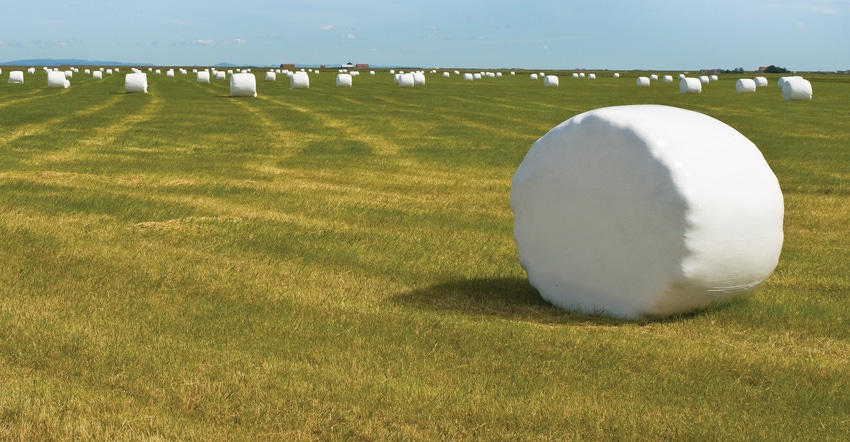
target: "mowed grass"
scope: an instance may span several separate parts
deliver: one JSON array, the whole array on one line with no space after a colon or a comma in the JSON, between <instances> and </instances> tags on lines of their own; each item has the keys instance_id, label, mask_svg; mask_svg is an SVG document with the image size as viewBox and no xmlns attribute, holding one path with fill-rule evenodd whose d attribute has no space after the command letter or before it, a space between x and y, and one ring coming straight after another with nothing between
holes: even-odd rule
<instances>
[{"instance_id":1,"label":"mowed grass","mask_svg":"<svg viewBox=\"0 0 850 442\"><path fill-rule=\"evenodd\" d=\"M356 77L352 88L336 88L332 71L312 76L310 90L291 90L285 75L269 83L258 70L258 98L229 98L229 81L195 82L194 74L174 78L148 73L150 94L124 94L124 72L97 80L78 72L67 89L48 89L43 71L27 76L24 85L7 85L5 67L0 95L0 439L191 440L845 440L850 438L850 159L850 77L812 74L813 102L784 102L775 83L752 94L735 94L735 76L724 75L697 95L679 95L677 82L636 88L636 73L577 80L562 71L560 87L547 89L524 73L471 83L429 74L425 87L398 88L387 71ZM785 243L779 266L765 285L751 297L662 321L629 322L556 310L540 299L517 262L508 200L512 175L534 141L560 122L595 107L642 103L665 104L703 112L732 126L759 146L779 179L786 200Z\"/></svg>"}]
</instances>

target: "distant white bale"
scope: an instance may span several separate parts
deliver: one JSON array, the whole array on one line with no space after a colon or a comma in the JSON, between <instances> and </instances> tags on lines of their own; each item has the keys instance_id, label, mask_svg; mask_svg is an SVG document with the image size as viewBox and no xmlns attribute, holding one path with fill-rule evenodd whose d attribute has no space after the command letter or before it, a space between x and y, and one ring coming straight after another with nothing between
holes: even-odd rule
<instances>
[{"instance_id":1,"label":"distant white bale","mask_svg":"<svg viewBox=\"0 0 850 442\"><path fill-rule=\"evenodd\" d=\"M217 73L216 71L216 79L219 80L225 80L226 78L226 73L222 71L218 71Z\"/></svg>"},{"instance_id":2,"label":"distant white bale","mask_svg":"<svg viewBox=\"0 0 850 442\"><path fill-rule=\"evenodd\" d=\"M651 81L657 81L659 77L658 76L657 74L651 74L649 77Z\"/></svg>"},{"instance_id":3,"label":"distant white bale","mask_svg":"<svg viewBox=\"0 0 850 442\"><path fill-rule=\"evenodd\" d=\"M265 81L276 81L276 72L274 71L267 71L265 77Z\"/></svg>"},{"instance_id":4,"label":"distant white bale","mask_svg":"<svg viewBox=\"0 0 850 442\"><path fill-rule=\"evenodd\" d=\"M806 101L812 100L813 91L811 83L806 79L798 77L793 77L785 79L782 89L783 100Z\"/></svg>"},{"instance_id":5,"label":"distant white bale","mask_svg":"<svg viewBox=\"0 0 850 442\"><path fill-rule=\"evenodd\" d=\"M768 86L768 82L767 78L762 76L758 76L753 79L757 87L764 87Z\"/></svg>"},{"instance_id":6,"label":"distant white bale","mask_svg":"<svg viewBox=\"0 0 850 442\"><path fill-rule=\"evenodd\" d=\"M587 75L587 78L590 79L596 79L596 75L593 73L591 73Z\"/></svg>"},{"instance_id":7,"label":"distant white bale","mask_svg":"<svg viewBox=\"0 0 850 442\"><path fill-rule=\"evenodd\" d=\"M16 84L20 84L24 82L24 71L10 71L9 74L9 83Z\"/></svg>"},{"instance_id":8,"label":"distant white bale","mask_svg":"<svg viewBox=\"0 0 850 442\"><path fill-rule=\"evenodd\" d=\"M455 75L460 75L460 72L458 70L454 70L453 73Z\"/></svg>"},{"instance_id":9,"label":"distant white bale","mask_svg":"<svg viewBox=\"0 0 850 442\"><path fill-rule=\"evenodd\" d=\"M207 70L202 70L197 72L196 82L206 83L210 83L210 74Z\"/></svg>"},{"instance_id":10,"label":"distant white bale","mask_svg":"<svg viewBox=\"0 0 850 442\"><path fill-rule=\"evenodd\" d=\"M35 68L30 67L27 71L30 74L34 74L35 72Z\"/></svg>"},{"instance_id":11,"label":"distant white bale","mask_svg":"<svg viewBox=\"0 0 850 442\"><path fill-rule=\"evenodd\" d=\"M299 72L294 72L290 78L291 89L305 89L309 88L309 77L307 73L303 71L297 71Z\"/></svg>"},{"instance_id":12,"label":"distant white bale","mask_svg":"<svg viewBox=\"0 0 850 442\"><path fill-rule=\"evenodd\" d=\"M347 73L339 73L336 77L336 87L352 87L353 79L352 75Z\"/></svg>"},{"instance_id":13,"label":"distant white bale","mask_svg":"<svg viewBox=\"0 0 850 442\"><path fill-rule=\"evenodd\" d=\"M400 74L398 78L398 83L399 87L414 87L415 83L414 76L412 73L406 73L404 74Z\"/></svg>"},{"instance_id":14,"label":"distant white bale","mask_svg":"<svg viewBox=\"0 0 850 442\"><path fill-rule=\"evenodd\" d=\"M719 77L716 75L710 75L709 78L709 80L713 82L714 81L718 81Z\"/></svg>"},{"instance_id":15,"label":"distant white bale","mask_svg":"<svg viewBox=\"0 0 850 442\"><path fill-rule=\"evenodd\" d=\"M103 72L99 71L95 71L92 73L92 77L93 79L97 79L99 80L103 78Z\"/></svg>"},{"instance_id":16,"label":"distant white bale","mask_svg":"<svg viewBox=\"0 0 850 442\"><path fill-rule=\"evenodd\" d=\"M534 143L513 176L510 197L514 218L513 232L520 262L532 284L544 299L557 306L590 314L603 313L629 319L666 317L747 294L759 287L776 267L783 243L784 201L777 179L757 147L733 128L709 116L692 111L659 105L632 105L597 109L576 116L558 125Z\"/></svg>"},{"instance_id":17,"label":"distant white bale","mask_svg":"<svg viewBox=\"0 0 850 442\"><path fill-rule=\"evenodd\" d=\"M559 79L557 76L553 75L548 75L544 77L543 84L546 87L555 87L559 86Z\"/></svg>"},{"instance_id":18,"label":"distant white bale","mask_svg":"<svg viewBox=\"0 0 850 442\"><path fill-rule=\"evenodd\" d=\"M197 73L198 71L198 69L193 69L192 71L193 73Z\"/></svg>"},{"instance_id":19,"label":"distant white bale","mask_svg":"<svg viewBox=\"0 0 850 442\"><path fill-rule=\"evenodd\" d=\"M463 76L463 80L466 81L474 81L474 77L472 73L464 73Z\"/></svg>"},{"instance_id":20,"label":"distant white bale","mask_svg":"<svg viewBox=\"0 0 850 442\"><path fill-rule=\"evenodd\" d=\"M230 97L257 97L257 92L256 79L253 73L241 72L232 74L230 78Z\"/></svg>"},{"instance_id":21,"label":"distant white bale","mask_svg":"<svg viewBox=\"0 0 850 442\"><path fill-rule=\"evenodd\" d=\"M530 79L533 80L538 80L538 74L534 73L533 73L531 74L530 75Z\"/></svg>"},{"instance_id":22,"label":"distant white bale","mask_svg":"<svg viewBox=\"0 0 850 442\"><path fill-rule=\"evenodd\" d=\"M56 71L49 71L47 77L47 87L61 87L66 88L70 86L69 79L68 81L66 77L64 72Z\"/></svg>"},{"instance_id":23,"label":"distant white bale","mask_svg":"<svg viewBox=\"0 0 850 442\"><path fill-rule=\"evenodd\" d=\"M172 78L175 76L175 71L173 69L169 69L166 73L167 77Z\"/></svg>"},{"instance_id":24,"label":"distant white bale","mask_svg":"<svg viewBox=\"0 0 850 442\"><path fill-rule=\"evenodd\" d=\"M375 71L371 70L370 72L369 70L369 74L373 76L376 75Z\"/></svg>"},{"instance_id":25,"label":"distant white bale","mask_svg":"<svg viewBox=\"0 0 850 442\"><path fill-rule=\"evenodd\" d=\"M670 83L673 81L673 77L670 75L664 75L662 78L662 82L666 83Z\"/></svg>"},{"instance_id":26,"label":"distant white bale","mask_svg":"<svg viewBox=\"0 0 850 442\"><path fill-rule=\"evenodd\" d=\"M111 69L107 69L106 72L107 75L111 75L113 74L113 70Z\"/></svg>"},{"instance_id":27,"label":"distant white bale","mask_svg":"<svg viewBox=\"0 0 850 442\"><path fill-rule=\"evenodd\" d=\"M23 71L10 71L9 74L8 83L16 84L20 84L24 83L24 75Z\"/></svg>"},{"instance_id":28,"label":"distant white bale","mask_svg":"<svg viewBox=\"0 0 850 442\"><path fill-rule=\"evenodd\" d=\"M64 72L65 78L70 79L73 77L74 72L71 70L67 70L65 71Z\"/></svg>"},{"instance_id":29,"label":"distant white bale","mask_svg":"<svg viewBox=\"0 0 850 442\"><path fill-rule=\"evenodd\" d=\"M710 82L710 78L707 76L699 76L698 79L701 83L706 84Z\"/></svg>"},{"instance_id":30,"label":"distant white bale","mask_svg":"<svg viewBox=\"0 0 850 442\"><path fill-rule=\"evenodd\" d=\"M636 85L639 87L649 87L651 83L650 77L642 76L638 77L636 81Z\"/></svg>"},{"instance_id":31,"label":"distant white bale","mask_svg":"<svg viewBox=\"0 0 850 442\"><path fill-rule=\"evenodd\" d=\"M538 74L539 78L541 78L545 77L546 74L543 72L539 72Z\"/></svg>"},{"instance_id":32,"label":"distant white bale","mask_svg":"<svg viewBox=\"0 0 850 442\"><path fill-rule=\"evenodd\" d=\"M415 72L411 75L413 75L414 83L416 85L425 85L426 83L426 78L423 72Z\"/></svg>"},{"instance_id":33,"label":"distant white bale","mask_svg":"<svg viewBox=\"0 0 850 442\"><path fill-rule=\"evenodd\" d=\"M125 93L147 93L148 89L147 74L142 72L136 72L132 73L125 74Z\"/></svg>"},{"instance_id":34,"label":"distant white bale","mask_svg":"<svg viewBox=\"0 0 850 442\"><path fill-rule=\"evenodd\" d=\"M756 83L753 79L743 78L737 80L736 85L736 92L755 92L757 87Z\"/></svg>"},{"instance_id":35,"label":"distant white bale","mask_svg":"<svg viewBox=\"0 0 850 442\"><path fill-rule=\"evenodd\" d=\"M702 89L702 81L697 78L686 77L681 79L679 85L680 93L684 94L688 94L701 93Z\"/></svg>"},{"instance_id":36,"label":"distant white bale","mask_svg":"<svg viewBox=\"0 0 850 442\"><path fill-rule=\"evenodd\" d=\"M155 72L156 75L161 75L161 69L156 69Z\"/></svg>"},{"instance_id":37,"label":"distant white bale","mask_svg":"<svg viewBox=\"0 0 850 442\"><path fill-rule=\"evenodd\" d=\"M229 70L227 70L227 75L231 75L235 72L231 69Z\"/></svg>"},{"instance_id":38,"label":"distant white bale","mask_svg":"<svg viewBox=\"0 0 850 442\"><path fill-rule=\"evenodd\" d=\"M613 78L620 78L620 74L618 73L614 73L613 76Z\"/></svg>"},{"instance_id":39,"label":"distant white bale","mask_svg":"<svg viewBox=\"0 0 850 442\"><path fill-rule=\"evenodd\" d=\"M571 77L575 79L579 78L579 74L577 73L573 73L572 72Z\"/></svg>"},{"instance_id":40,"label":"distant white bale","mask_svg":"<svg viewBox=\"0 0 850 442\"><path fill-rule=\"evenodd\" d=\"M450 73L448 72L443 72L441 77L448 78L450 77Z\"/></svg>"},{"instance_id":41,"label":"distant white bale","mask_svg":"<svg viewBox=\"0 0 850 442\"><path fill-rule=\"evenodd\" d=\"M686 78L686 75L682 73L681 72L678 76L678 77L680 80Z\"/></svg>"},{"instance_id":42,"label":"distant white bale","mask_svg":"<svg viewBox=\"0 0 850 442\"><path fill-rule=\"evenodd\" d=\"M91 74L91 70L89 69L85 69L84 72L84 74ZM0 70L0 73L2 73L2 70Z\"/></svg>"},{"instance_id":43,"label":"distant white bale","mask_svg":"<svg viewBox=\"0 0 850 442\"><path fill-rule=\"evenodd\" d=\"M512 72L514 71L510 72L511 77L512 76L515 76L516 74L516 72Z\"/></svg>"},{"instance_id":44,"label":"distant white bale","mask_svg":"<svg viewBox=\"0 0 850 442\"><path fill-rule=\"evenodd\" d=\"M388 72L393 75L395 74L395 70L392 70L392 69Z\"/></svg>"},{"instance_id":45,"label":"distant white bale","mask_svg":"<svg viewBox=\"0 0 850 442\"><path fill-rule=\"evenodd\" d=\"M360 72L358 71L354 71L350 72L350 73L352 77L356 77L360 75Z\"/></svg>"},{"instance_id":46,"label":"distant white bale","mask_svg":"<svg viewBox=\"0 0 850 442\"><path fill-rule=\"evenodd\" d=\"M585 78L586 76L586 74L584 73L579 73L580 78Z\"/></svg>"},{"instance_id":47,"label":"distant white bale","mask_svg":"<svg viewBox=\"0 0 850 442\"><path fill-rule=\"evenodd\" d=\"M495 75L498 78L500 78L504 75L500 72L496 72Z\"/></svg>"}]
</instances>

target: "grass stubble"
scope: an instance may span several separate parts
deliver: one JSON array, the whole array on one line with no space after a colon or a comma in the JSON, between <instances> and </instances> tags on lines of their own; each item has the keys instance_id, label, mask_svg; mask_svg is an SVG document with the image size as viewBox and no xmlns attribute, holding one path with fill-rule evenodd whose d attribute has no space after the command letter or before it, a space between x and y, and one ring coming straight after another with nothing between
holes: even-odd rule
<instances>
[{"instance_id":1,"label":"grass stubble","mask_svg":"<svg viewBox=\"0 0 850 442\"><path fill-rule=\"evenodd\" d=\"M229 98L228 82L196 83L192 75L170 78L149 74L150 94L123 94L123 73L99 81L78 74L68 89L45 89L42 72L28 77L24 85L0 84L0 263L0 439L220 440L225 439L331 440L466 439L517 440L721 440L845 440L850 434L850 359L848 255L849 179L847 78L813 74L814 101L784 103L775 82L754 94L735 94L732 76L706 86L701 95L680 95L676 84L636 88L633 78L572 79L565 73L559 88L544 88L523 74L471 83L429 75L425 87L397 88L387 72L356 77L352 88L335 88L331 72L313 76L310 90L289 90L287 81L259 82L259 98ZM516 259L508 197L512 174L533 142L555 125L580 112L606 105L662 103L703 112L731 125L758 145L781 182L786 203L785 246L776 273L751 297L661 321L628 322L562 311L546 304L529 285Z\"/></svg>"}]
</instances>

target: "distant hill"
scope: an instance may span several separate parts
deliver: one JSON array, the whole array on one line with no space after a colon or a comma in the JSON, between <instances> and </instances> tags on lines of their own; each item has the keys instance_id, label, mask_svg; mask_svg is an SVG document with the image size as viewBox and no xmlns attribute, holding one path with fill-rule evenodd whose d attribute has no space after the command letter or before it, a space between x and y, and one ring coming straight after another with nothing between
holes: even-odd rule
<instances>
[{"instance_id":1,"label":"distant hill","mask_svg":"<svg viewBox=\"0 0 850 442\"><path fill-rule=\"evenodd\" d=\"M147 63L128 63L112 61L99 61L76 59L27 59L23 60L17 60L0 62L0 65L21 66L154 66L153 64Z\"/></svg>"}]
</instances>

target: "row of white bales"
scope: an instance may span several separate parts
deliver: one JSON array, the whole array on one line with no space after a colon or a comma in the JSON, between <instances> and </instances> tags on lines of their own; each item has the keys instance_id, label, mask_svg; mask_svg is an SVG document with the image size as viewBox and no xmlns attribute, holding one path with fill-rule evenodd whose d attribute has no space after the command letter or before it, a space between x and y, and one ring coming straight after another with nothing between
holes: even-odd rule
<instances>
[{"instance_id":1,"label":"row of white bales","mask_svg":"<svg viewBox=\"0 0 850 442\"><path fill-rule=\"evenodd\" d=\"M229 73L231 82L231 96L257 96L256 78L250 69L221 71L214 68L208 69L193 69L198 82L210 82L211 78L225 81ZM811 100L813 92L809 81L799 76L780 77L778 83L784 100ZM291 89L309 88L310 82L308 73L319 74L320 70L306 69L295 71L275 69L265 72L265 81L275 81L278 74L286 75L290 80ZM704 75L697 77L688 77L684 74L678 74L680 94L702 93L702 85L719 80L717 75ZM73 67L65 71L43 67L47 74L48 87L69 87L71 77L80 70ZM425 71L406 72L390 70L396 84L401 87L412 87L425 84ZM132 73L126 74L125 91L129 93L138 92L147 92L147 74L136 68L132 68ZM735 91L746 93L768 85L766 77L759 76L752 79L746 78L737 79ZM353 77L360 75L359 71L351 71L340 69L336 78L336 86L341 87L353 87ZM530 80L543 79L543 85L547 87L559 86L559 76L541 73L530 73ZM476 81L486 77L493 78L503 77L501 72L462 73L464 81ZM101 79L104 73L108 75L119 72L119 68L109 69L101 68L95 70L85 69L84 74L90 74L96 79ZM647 87L660 79L656 73L651 75L638 77L635 84L639 87ZM24 79L23 71L10 71L9 76L9 83L23 83ZM597 74L573 73L572 78L582 78L595 79ZM669 83L673 81L672 75L663 75L661 82ZM167 70L166 76L175 77L174 68ZM187 69L181 68L177 71L184 76L188 74ZM161 73L160 69L149 68L149 72ZM442 72L442 77L451 77L450 72ZM29 68L27 73L34 74L36 68ZM614 78L620 78L620 73L613 73ZM460 71L454 70L454 75L461 75ZM375 71L369 71L369 75L375 75ZM511 70L510 75L517 74ZM438 73L435 69L432 74Z\"/></svg>"}]
</instances>

